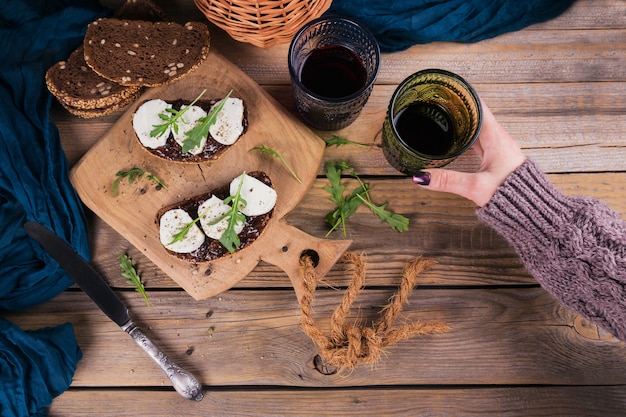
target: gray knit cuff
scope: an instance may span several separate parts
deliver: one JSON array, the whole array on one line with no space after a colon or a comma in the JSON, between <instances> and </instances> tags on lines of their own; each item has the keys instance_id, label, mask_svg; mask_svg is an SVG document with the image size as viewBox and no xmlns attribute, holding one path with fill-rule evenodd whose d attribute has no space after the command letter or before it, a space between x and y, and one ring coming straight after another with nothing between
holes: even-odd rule
<instances>
[{"instance_id":1,"label":"gray knit cuff","mask_svg":"<svg viewBox=\"0 0 626 417\"><path fill-rule=\"evenodd\" d=\"M534 245L550 242L558 232L557 228L577 210L577 200L565 195L555 188L546 176L532 160L528 159L512 173L498 189L490 201L483 207L478 209L476 213L478 217L506 238L518 248L528 236L532 238Z\"/></svg>"}]
</instances>

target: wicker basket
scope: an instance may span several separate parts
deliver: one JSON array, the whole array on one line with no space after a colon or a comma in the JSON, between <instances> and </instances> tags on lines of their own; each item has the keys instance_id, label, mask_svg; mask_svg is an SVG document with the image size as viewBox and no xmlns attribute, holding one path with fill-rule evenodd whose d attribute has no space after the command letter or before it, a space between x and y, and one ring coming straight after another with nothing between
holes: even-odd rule
<instances>
[{"instance_id":1,"label":"wicker basket","mask_svg":"<svg viewBox=\"0 0 626 417\"><path fill-rule=\"evenodd\" d=\"M260 0L256 1L250 0L194 0L196 5L209 21L224 30L235 40L252 44L259 47L266 47L277 44L290 42L295 33L307 22L320 16L331 6L331 0Z\"/></svg>"}]
</instances>

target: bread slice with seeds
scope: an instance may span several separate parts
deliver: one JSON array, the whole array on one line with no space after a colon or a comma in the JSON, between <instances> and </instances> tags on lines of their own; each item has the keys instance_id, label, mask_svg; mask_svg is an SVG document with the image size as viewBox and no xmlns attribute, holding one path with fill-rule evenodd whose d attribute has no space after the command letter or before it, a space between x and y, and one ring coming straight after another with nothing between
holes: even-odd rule
<instances>
[{"instance_id":1,"label":"bread slice with seeds","mask_svg":"<svg viewBox=\"0 0 626 417\"><path fill-rule=\"evenodd\" d=\"M208 56L210 37L207 26L200 22L189 22L183 25L173 22L154 22L110 18L96 20L88 26L84 41L84 60L98 75L125 86L146 86L151 87L164 85L180 78L197 68Z\"/></svg>"},{"instance_id":2,"label":"bread slice with seeds","mask_svg":"<svg viewBox=\"0 0 626 417\"><path fill-rule=\"evenodd\" d=\"M88 66L84 59L84 50L82 44L65 60L58 62L47 71L45 79L48 90L54 95L62 106L74 115L83 118L93 118L108 115L135 101L145 89L135 86L124 86L113 82L99 75ZM124 4L116 10L114 17L121 18L139 20L161 21L168 20L167 14L150 0L127 0Z\"/></svg>"},{"instance_id":3,"label":"bread slice with seeds","mask_svg":"<svg viewBox=\"0 0 626 417\"><path fill-rule=\"evenodd\" d=\"M64 102L60 101L59 102L68 112L76 116L84 119L88 119L106 116L124 108L138 99L145 89L138 89L137 92L125 98L115 102L105 107L100 108L86 109L65 104Z\"/></svg>"},{"instance_id":4,"label":"bread slice with seeds","mask_svg":"<svg viewBox=\"0 0 626 417\"><path fill-rule=\"evenodd\" d=\"M136 97L141 88L137 86L123 86L98 75L85 63L83 50L82 46L71 53L70 57L65 61L61 61L52 66L46 73L45 79L48 90L56 97L63 106L83 110L103 109L119 103L130 97Z\"/></svg>"}]
</instances>

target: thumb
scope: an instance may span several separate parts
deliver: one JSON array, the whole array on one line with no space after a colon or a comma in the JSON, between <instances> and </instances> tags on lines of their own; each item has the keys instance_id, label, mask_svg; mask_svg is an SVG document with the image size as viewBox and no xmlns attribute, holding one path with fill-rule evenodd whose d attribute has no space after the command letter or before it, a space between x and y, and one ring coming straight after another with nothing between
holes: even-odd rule
<instances>
[{"instance_id":1,"label":"thumb","mask_svg":"<svg viewBox=\"0 0 626 417\"><path fill-rule=\"evenodd\" d=\"M473 175L472 173L466 173L443 169L429 169L429 171L416 173L413 177L413 182L426 188L431 190L452 193L466 198L470 198L470 189L469 184Z\"/></svg>"}]
</instances>

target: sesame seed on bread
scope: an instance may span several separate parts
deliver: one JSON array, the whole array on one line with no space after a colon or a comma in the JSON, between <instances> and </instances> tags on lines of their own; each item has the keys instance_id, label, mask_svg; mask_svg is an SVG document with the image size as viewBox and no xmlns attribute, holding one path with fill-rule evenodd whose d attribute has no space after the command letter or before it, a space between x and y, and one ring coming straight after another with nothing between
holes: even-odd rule
<instances>
[{"instance_id":1,"label":"sesame seed on bread","mask_svg":"<svg viewBox=\"0 0 626 417\"><path fill-rule=\"evenodd\" d=\"M137 90L137 92L125 98L115 102L105 107L100 108L86 109L69 105L61 101L58 102L70 113L78 117L85 119L89 119L106 116L124 108L138 99L145 89L141 88Z\"/></svg>"},{"instance_id":2,"label":"sesame seed on bread","mask_svg":"<svg viewBox=\"0 0 626 417\"><path fill-rule=\"evenodd\" d=\"M159 86L167 84L182 77L200 65L208 56L210 38L207 26L200 22L190 22L183 25L173 22L154 22L110 18L96 20L88 26L84 41L84 60L98 75L125 86Z\"/></svg>"},{"instance_id":3,"label":"sesame seed on bread","mask_svg":"<svg viewBox=\"0 0 626 417\"><path fill-rule=\"evenodd\" d=\"M122 86L98 75L84 62L83 48L81 46L71 54L67 60L58 62L47 71L45 78L48 89L64 106L83 110L100 109L119 103L129 97L136 96L141 87L135 86Z\"/></svg>"}]
</instances>

